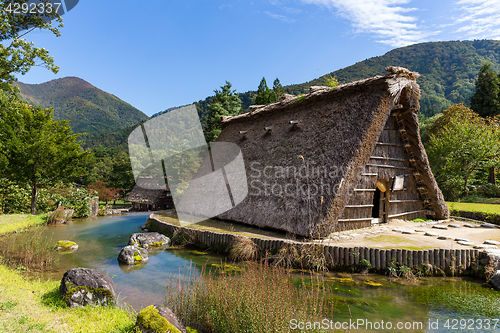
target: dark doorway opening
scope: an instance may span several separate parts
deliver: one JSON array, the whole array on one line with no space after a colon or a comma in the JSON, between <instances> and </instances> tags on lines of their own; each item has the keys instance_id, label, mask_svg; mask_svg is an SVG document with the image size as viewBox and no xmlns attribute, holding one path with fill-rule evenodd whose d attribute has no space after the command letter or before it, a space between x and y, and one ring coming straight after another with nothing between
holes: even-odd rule
<instances>
[{"instance_id":1,"label":"dark doorway opening","mask_svg":"<svg viewBox=\"0 0 500 333\"><path fill-rule=\"evenodd\" d=\"M372 218L380 218L380 210L381 196L382 192L377 188L376 187L373 199L372 216Z\"/></svg>"}]
</instances>

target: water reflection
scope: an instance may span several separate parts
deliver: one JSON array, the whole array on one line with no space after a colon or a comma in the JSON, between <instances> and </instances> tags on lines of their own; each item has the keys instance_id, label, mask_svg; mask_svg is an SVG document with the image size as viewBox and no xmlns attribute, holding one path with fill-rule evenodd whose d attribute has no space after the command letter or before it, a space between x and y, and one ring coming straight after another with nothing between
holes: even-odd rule
<instances>
[{"instance_id":1,"label":"water reflection","mask_svg":"<svg viewBox=\"0 0 500 333\"><path fill-rule=\"evenodd\" d=\"M394 280L379 275L353 275L333 272L325 274L325 279L332 288L332 298L336 298L336 308L332 310L331 321L345 321L362 319L371 321L412 322L420 322L424 324L423 329L400 330L407 332L457 332L451 325L453 319L476 319L497 318L500 311L500 293L481 286L482 281L460 278L423 278L416 282L412 283L402 279ZM150 252L149 262L137 266L120 265L117 260L118 252L127 244L131 234L140 231L139 227L145 224L149 213L135 213L124 216L117 216L76 220L63 227L47 227L43 234L51 237L55 243L59 240L73 240L79 245L79 249L72 253L61 254L54 271L46 274L59 281L66 270L76 267L98 268L108 272L115 282L120 302L128 303L138 310L147 305L163 302L164 289L170 277L177 277L184 280L190 275L189 268L193 263L195 275L199 273L202 266L220 263L223 258L215 255L200 255L198 251L182 250L159 250ZM394 332L399 330L359 329L354 332ZM499 332L500 325L491 329L475 328L473 332ZM436 330L427 328L430 321L434 324L437 320L440 327ZM372 279L383 286L371 286L365 282ZM448 328L444 327L448 319L450 324Z\"/></svg>"}]
</instances>

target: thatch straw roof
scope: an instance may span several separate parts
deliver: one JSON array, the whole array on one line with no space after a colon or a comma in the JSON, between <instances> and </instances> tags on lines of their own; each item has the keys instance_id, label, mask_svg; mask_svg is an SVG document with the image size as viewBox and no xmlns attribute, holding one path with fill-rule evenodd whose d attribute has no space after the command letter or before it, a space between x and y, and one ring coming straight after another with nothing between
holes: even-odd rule
<instances>
[{"instance_id":1,"label":"thatch straw roof","mask_svg":"<svg viewBox=\"0 0 500 333\"><path fill-rule=\"evenodd\" d=\"M249 193L245 200L234 208L220 215L221 218L259 226L278 229L305 236L318 232L323 235L332 231L350 198L391 112L401 112L400 116L404 121L411 145L410 149L417 161L416 168L422 177L430 197L429 209L434 210L436 218L444 218L450 215L430 168L426 154L420 138L417 114L419 107L420 88L416 82L417 74L400 67L388 67L388 74L341 85L336 88L324 87L314 87L309 94L284 100L268 105L254 108L248 113L222 119L222 132L216 141L235 143L241 148L247 172ZM311 194L306 189L313 184L325 191Z\"/></svg>"},{"instance_id":2,"label":"thatch straw roof","mask_svg":"<svg viewBox=\"0 0 500 333\"><path fill-rule=\"evenodd\" d=\"M156 203L161 195L166 190L156 189L150 189L147 187L155 187L151 185L157 185L154 183L154 179L150 178L141 178L136 179L136 184L132 190L128 195L126 201L129 202L140 203L145 204L149 204L151 205ZM168 190L168 187L165 189Z\"/></svg>"}]
</instances>

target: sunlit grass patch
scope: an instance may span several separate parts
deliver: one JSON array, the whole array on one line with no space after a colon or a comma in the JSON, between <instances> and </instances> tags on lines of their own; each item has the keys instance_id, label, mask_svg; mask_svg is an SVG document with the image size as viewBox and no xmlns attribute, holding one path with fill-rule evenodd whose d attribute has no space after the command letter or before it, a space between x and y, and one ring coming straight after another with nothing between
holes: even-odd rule
<instances>
[{"instance_id":1,"label":"sunlit grass patch","mask_svg":"<svg viewBox=\"0 0 500 333\"><path fill-rule=\"evenodd\" d=\"M19 214L9 214L7 215L0 215L0 235L13 232L17 230L18 231L25 228L38 225L43 225L46 221L46 214L41 215Z\"/></svg>"},{"instance_id":2,"label":"sunlit grass patch","mask_svg":"<svg viewBox=\"0 0 500 333\"><path fill-rule=\"evenodd\" d=\"M446 203L450 209L457 210L476 212L491 213L500 214L500 205L498 204L488 204L476 203L454 202L446 202Z\"/></svg>"},{"instance_id":3,"label":"sunlit grass patch","mask_svg":"<svg viewBox=\"0 0 500 333\"><path fill-rule=\"evenodd\" d=\"M16 271L0 265L0 326L7 332L48 332L67 333L86 332L110 332L125 333L131 330L135 322L135 317L132 311L115 307L90 307L69 309L59 296L59 281L43 281L39 279L29 279Z\"/></svg>"}]
</instances>

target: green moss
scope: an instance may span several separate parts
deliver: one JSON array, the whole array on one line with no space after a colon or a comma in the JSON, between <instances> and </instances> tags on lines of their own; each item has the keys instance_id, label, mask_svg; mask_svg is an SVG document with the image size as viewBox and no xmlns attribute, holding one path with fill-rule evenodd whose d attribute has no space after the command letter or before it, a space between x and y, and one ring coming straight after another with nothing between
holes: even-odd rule
<instances>
[{"instance_id":1,"label":"green moss","mask_svg":"<svg viewBox=\"0 0 500 333\"><path fill-rule=\"evenodd\" d=\"M192 328L188 326L187 325L186 329L188 333L202 333L196 329Z\"/></svg>"},{"instance_id":2,"label":"green moss","mask_svg":"<svg viewBox=\"0 0 500 333\"><path fill-rule=\"evenodd\" d=\"M143 260L141 256L137 255L135 256L134 257L134 262L142 262Z\"/></svg>"},{"instance_id":3,"label":"green moss","mask_svg":"<svg viewBox=\"0 0 500 333\"><path fill-rule=\"evenodd\" d=\"M240 267L227 264L210 264L214 267L218 269L219 269L221 274L231 273L238 272L242 272L244 269Z\"/></svg>"},{"instance_id":4,"label":"green moss","mask_svg":"<svg viewBox=\"0 0 500 333\"><path fill-rule=\"evenodd\" d=\"M210 253L206 252L205 252L194 250L188 252L195 255L207 255Z\"/></svg>"},{"instance_id":5,"label":"green moss","mask_svg":"<svg viewBox=\"0 0 500 333\"><path fill-rule=\"evenodd\" d=\"M466 314L470 316L476 315L484 317L497 318L500 316L500 299L495 291L493 294L488 288L485 288L476 283L470 282L461 282L461 287L457 288L455 281L451 280L437 283L430 288L427 286L417 286L410 289L410 295L417 303L424 304L429 304L434 308L443 309L447 310L452 309L459 313Z\"/></svg>"},{"instance_id":6,"label":"green moss","mask_svg":"<svg viewBox=\"0 0 500 333\"><path fill-rule=\"evenodd\" d=\"M158 310L152 305L150 305L139 312L137 319L137 325L142 327L146 329L150 329L158 333L180 333L182 332L173 325L169 323L167 319L166 319L160 315Z\"/></svg>"},{"instance_id":7,"label":"green moss","mask_svg":"<svg viewBox=\"0 0 500 333\"><path fill-rule=\"evenodd\" d=\"M154 242L150 245L153 247L161 247L163 244L163 242Z\"/></svg>"},{"instance_id":8,"label":"green moss","mask_svg":"<svg viewBox=\"0 0 500 333\"><path fill-rule=\"evenodd\" d=\"M382 284L371 280L368 280L364 281L364 284L375 287L379 287L383 285Z\"/></svg>"},{"instance_id":9,"label":"green moss","mask_svg":"<svg viewBox=\"0 0 500 333\"><path fill-rule=\"evenodd\" d=\"M115 300L113 294L110 290L103 288L94 288L83 286L77 286L70 288L75 284L71 283L66 283L66 288L68 289L64 297L64 301L68 304L70 299L76 292L81 290L85 290L97 295L102 299L106 299L106 305L108 305L113 304Z\"/></svg>"},{"instance_id":10,"label":"green moss","mask_svg":"<svg viewBox=\"0 0 500 333\"><path fill-rule=\"evenodd\" d=\"M70 241L65 240L63 241L58 241L57 247L63 248L64 249L68 249L73 246L78 244L74 243L76 242Z\"/></svg>"},{"instance_id":11,"label":"green moss","mask_svg":"<svg viewBox=\"0 0 500 333\"><path fill-rule=\"evenodd\" d=\"M293 102L299 104L297 103L301 103L306 97L306 95L300 95L300 96L294 99Z\"/></svg>"}]
</instances>

